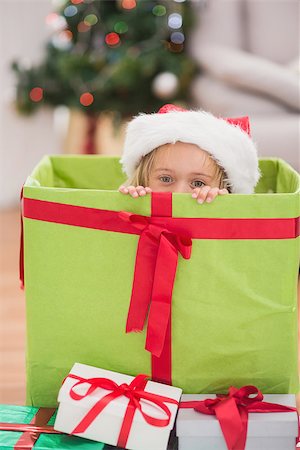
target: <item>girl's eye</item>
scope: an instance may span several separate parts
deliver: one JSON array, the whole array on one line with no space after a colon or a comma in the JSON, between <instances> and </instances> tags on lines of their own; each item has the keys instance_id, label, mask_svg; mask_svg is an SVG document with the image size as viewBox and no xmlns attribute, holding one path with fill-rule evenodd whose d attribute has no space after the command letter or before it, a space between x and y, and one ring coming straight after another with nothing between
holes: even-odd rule
<instances>
[{"instance_id":1,"label":"girl's eye","mask_svg":"<svg viewBox=\"0 0 300 450\"><path fill-rule=\"evenodd\" d=\"M173 179L169 176L163 176L159 178L161 182L166 183L170 183L172 180Z\"/></svg>"},{"instance_id":2,"label":"girl's eye","mask_svg":"<svg viewBox=\"0 0 300 450\"><path fill-rule=\"evenodd\" d=\"M196 180L191 183L193 187L202 187L205 183L199 180Z\"/></svg>"}]
</instances>

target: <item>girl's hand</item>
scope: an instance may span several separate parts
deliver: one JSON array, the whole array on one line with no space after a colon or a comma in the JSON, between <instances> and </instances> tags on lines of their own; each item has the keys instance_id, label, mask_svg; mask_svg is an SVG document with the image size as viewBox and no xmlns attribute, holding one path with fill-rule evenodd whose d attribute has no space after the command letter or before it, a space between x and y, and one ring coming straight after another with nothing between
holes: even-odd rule
<instances>
[{"instance_id":1,"label":"girl's hand","mask_svg":"<svg viewBox=\"0 0 300 450\"><path fill-rule=\"evenodd\" d=\"M202 204L202 203L206 201L208 203L212 202L216 197L218 195L224 195L229 193L227 189L212 188L209 186L205 185L200 188L196 188L193 190L192 197L193 198L197 199L198 203Z\"/></svg>"},{"instance_id":2,"label":"girl's hand","mask_svg":"<svg viewBox=\"0 0 300 450\"><path fill-rule=\"evenodd\" d=\"M136 186L129 186L127 187L122 185L121 187L120 185L119 192L121 192L123 194L128 194L132 196L134 198L147 195L147 194L152 192L151 188L147 187L140 186L134 187Z\"/></svg>"}]
</instances>

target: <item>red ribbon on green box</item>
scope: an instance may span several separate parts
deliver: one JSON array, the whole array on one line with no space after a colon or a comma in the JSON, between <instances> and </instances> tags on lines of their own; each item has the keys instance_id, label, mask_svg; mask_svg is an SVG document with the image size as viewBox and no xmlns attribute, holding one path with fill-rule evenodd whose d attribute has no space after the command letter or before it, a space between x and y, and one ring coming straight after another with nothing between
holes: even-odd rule
<instances>
[{"instance_id":1,"label":"red ribbon on green box","mask_svg":"<svg viewBox=\"0 0 300 450\"><path fill-rule=\"evenodd\" d=\"M51 434L62 434L62 433L53 429L53 426L47 425L48 422L56 410L53 408L39 408L33 418L29 424L19 423L14 423L0 422L0 431L9 431L22 432L21 437L17 441L14 446L14 450L31 450L34 446L39 437L42 433Z\"/></svg>"},{"instance_id":2,"label":"red ribbon on green box","mask_svg":"<svg viewBox=\"0 0 300 450\"><path fill-rule=\"evenodd\" d=\"M171 384L171 324L172 294L177 268L178 254L187 259L191 258L192 239L291 239L299 236L299 218L238 219L226 218L172 218L172 193L157 193L152 193L151 217L124 212L104 210L45 201L28 198L23 198L23 217L31 219L115 232L135 234L140 236L137 250L133 285L125 332L140 331L144 328L147 314L149 309L147 329L146 349L150 351L152 356L152 379ZM21 233L20 266L20 281L24 284L23 239L23 233Z\"/></svg>"},{"instance_id":3,"label":"red ribbon on green box","mask_svg":"<svg viewBox=\"0 0 300 450\"><path fill-rule=\"evenodd\" d=\"M220 425L228 450L244 450L246 445L248 422L248 412L259 413L292 412L297 412L296 408L273 403L263 402L263 394L257 387L249 385L238 389L231 386L227 395L219 395L213 399L208 399L201 401L181 401L178 408L191 408L200 413L211 415L216 415ZM255 397L251 397L255 394Z\"/></svg>"},{"instance_id":4,"label":"red ribbon on green box","mask_svg":"<svg viewBox=\"0 0 300 450\"><path fill-rule=\"evenodd\" d=\"M0 405L0 450L13 450L58 449L75 448L79 450L102 450L106 444L93 441L74 436L68 435L54 429L52 425L55 419L54 415L56 408L40 408L28 406L4 405Z\"/></svg>"},{"instance_id":5,"label":"red ribbon on green box","mask_svg":"<svg viewBox=\"0 0 300 450\"><path fill-rule=\"evenodd\" d=\"M130 223L141 232L136 255L135 272L133 284L132 293L126 326L126 332L141 331L144 327L148 310L149 310L146 344L145 348L155 356L160 358L166 337L167 329L171 314L172 291L174 284L179 253L186 259L190 259L192 246L192 240L188 237L182 236L178 233L173 232L162 226L152 224L149 218L125 212L121 212L120 217L126 222Z\"/></svg>"}]
</instances>

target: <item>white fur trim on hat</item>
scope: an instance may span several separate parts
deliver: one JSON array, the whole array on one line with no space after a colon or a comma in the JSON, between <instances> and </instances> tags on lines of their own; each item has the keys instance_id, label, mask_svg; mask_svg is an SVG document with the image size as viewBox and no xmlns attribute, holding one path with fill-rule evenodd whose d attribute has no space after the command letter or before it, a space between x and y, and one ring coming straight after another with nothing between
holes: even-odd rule
<instances>
[{"instance_id":1,"label":"white fur trim on hat","mask_svg":"<svg viewBox=\"0 0 300 450\"><path fill-rule=\"evenodd\" d=\"M231 124L224 119L220 119L205 111L178 111L174 110L166 113L144 114L137 116L128 124L123 155L120 161L127 176L131 177L143 157L158 147L170 143L181 142L194 144L211 154L216 161L225 171L230 183L232 193L251 194L260 177L256 147L249 135L238 126Z\"/></svg>"}]
</instances>

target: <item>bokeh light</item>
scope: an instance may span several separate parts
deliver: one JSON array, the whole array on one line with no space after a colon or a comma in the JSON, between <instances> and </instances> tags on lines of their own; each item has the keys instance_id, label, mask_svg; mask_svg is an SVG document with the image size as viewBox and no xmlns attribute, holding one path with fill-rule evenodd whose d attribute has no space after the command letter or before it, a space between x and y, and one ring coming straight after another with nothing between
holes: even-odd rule
<instances>
[{"instance_id":1,"label":"bokeh light","mask_svg":"<svg viewBox=\"0 0 300 450\"><path fill-rule=\"evenodd\" d=\"M84 0L71 0L71 3L75 5L80 4L84 2Z\"/></svg>"},{"instance_id":2,"label":"bokeh light","mask_svg":"<svg viewBox=\"0 0 300 450\"><path fill-rule=\"evenodd\" d=\"M47 25L50 25L57 20L59 16L58 15L57 13L51 13L47 15L45 20Z\"/></svg>"},{"instance_id":3,"label":"bokeh light","mask_svg":"<svg viewBox=\"0 0 300 450\"><path fill-rule=\"evenodd\" d=\"M119 22L117 22L114 26L114 30L115 32L120 34L125 33L128 31L128 26L125 22L121 21Z\"/></svg>"},{"instance_id":4,"label":"bokeh light","mask_svg":"<svg viewBox=\"0 0 300 450\"><path fill-rule=\"evenodd\" d=\"M82 21L78 24L77 28L79 33L80 32L85 32L89 31L91 27L89 26L91 25L86 24L86 23Z\"/></svg>"},{"instance_id":5,"label":"bokeh light","mask_svg":"<svg viewBox=\"0 0 300 450\"><path fill-rule=\"evenodd\" d=\"M73 5L71 5L67 6L64 10L64 15L67 17L72 17L76 15L78 11L77 7Z\"/></svg>"},{"instance_id":6,"label":"bokeh light","mask_svg":"<svg viewBox=\"0 0 300 450\"><path fill-rule=\"evenodd\" d=\"M38 102L42 100L43 98L43 89L40 87L36 87L32 88L29 94L30 99L34 102Z\"/></svg>"},{"instance_id":7,"label":"bokeh light","mask_svg":"<svg viewBox=\"0 0 300 450\"><path fill-rule=\"evenodd\" d=\"M166 14L166 10L165 6L161 5L157 5L152 9L152 13L157 16L162 16Z\"/></svg>"},{"instance_id":8,"label":"bokeh light","mask_svg":"<svg viewBox=\"0 0 300 450\"><path fill-rule=\"evenodd\" d=\"M66 19L62 16L56 13L51 13L47 15L45 19L46 24L54 30L57 31L64 29L67 25Z\"/></svg>"},{"instance_id":9,"label":"bokeh light","mask_svg":"<svg viewBox=\"0 0 300 450\"><path fill-rule=\"evenodd\" d=\"M136 7L136 0L122 0L122 6L124 9L128 9L128 10L132 9Z\"/></svg>"},{"instance_id":10,"label":"bokeh light","mask_svg":"<svg viewBox=\"0 0 300 450\"><path fill-rule=\"evenodd\" d=\"M59 33L59 38L64 41L67 42L71 41L73 37L73 33L69 30L65 30Z\"/></svg>"},{"instance_id":11,"label":"bokeh light","mask_svg":"<svg viewBox=\"0 0 300 450\"><path fill-rule=\"evenodd\" d=\"M107 45L111 46L115 46L119 44L120 42L120 38L118 34L113 32L110 33L105 36L105 41Z\"/></svg>"},{"instance_id":12,"label":"bokeh light","mask_svg":"<svg viewBox=\"0 0 300 450\"><path fill-rule=\"evenodd\" d=\"M183 44L183 43L185 39L185 37L183 33L181 32L173 32L171 35L171 41L175 44Z\"/></svg>"},{"instance_id":13,"label":"bokeh light","mask_svg":"<svg viewBox=\"0 0 300 450\"><path fill-rule=\"evenodd\" d=\"M94 99L94 96L89 92L84 92L80 97L80 103L84 106L89 106L93 103Z\"/></svg>"},{"instance_id":14,"label":"bokeh light","mask_svg":"<svg viewBox=\"0 0 300 450\"><path fill-rule=\"evenodd\" d=\"M73 34L70 30L64 30L53 36L51 41L52 41L53 46L61 50L67 50L72 46L72 42Z\"/></svg>"},{"instance_id":15,"label":"bokeh light","mask_svg":"<svg viewBox=\"0 0 300 450\"><path fill-rule=\"evenodd\" d=\"M94 14L91 14L87 15L84 19L84 24L90 26L91 26L95 25L98 21L98 17Z\"/></svg>"},{"instance_id":16,"label":"bokeh light","mask_svg":"<svg viewBox=\"0 0 300 450\"><path fill-rule=\"evenodd\" d=\"M177 13L172 13L174 14L170 14L170 15L168 18L168 26L173 29L177 29L181 28L182 24L182 17L181 15Z\"/></svg>"}]
</instances>

